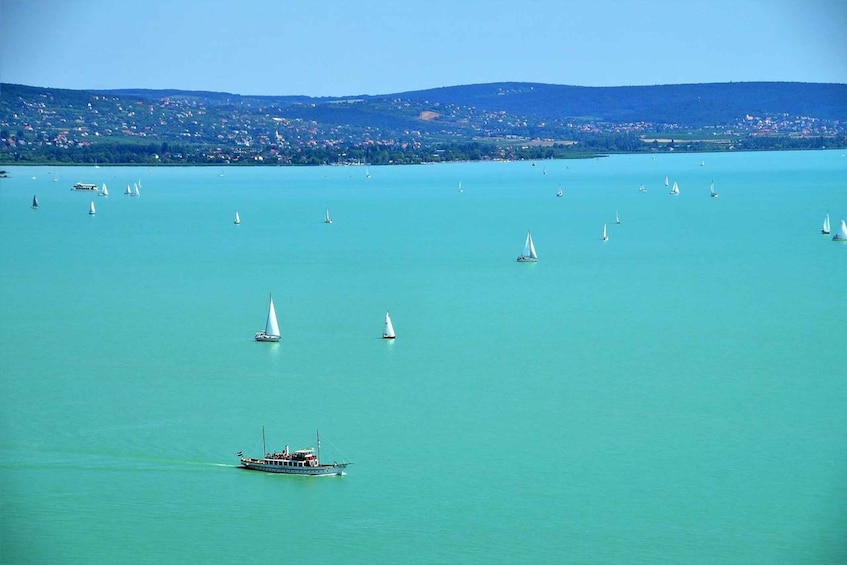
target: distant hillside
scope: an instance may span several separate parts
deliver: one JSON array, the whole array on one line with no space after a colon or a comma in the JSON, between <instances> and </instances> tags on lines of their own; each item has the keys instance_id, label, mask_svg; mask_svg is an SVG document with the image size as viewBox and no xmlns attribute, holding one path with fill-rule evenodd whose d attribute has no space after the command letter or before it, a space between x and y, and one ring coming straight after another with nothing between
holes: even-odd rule
<instances>
[{"instance_id":1,"label":"distant hillside","mask_svg":"<svg viewBox=\"0 0 847 565\"><path fill-rule=\"evenodd\" d=\"M298 96L259 96L199 91L130 89L85 91L0 84L0 162L207 163L316 164L346 162L417 162L468 159L506 159L581 156L613 152L803 149L847 146L847 84L832 84L759 82L618 87L583 87L529 83L500 83L459 86L375 96L320 97Z\"/></svg>"},{"instance_id":2,"label":"distant hillside","mask_svg":"<svg viewBox=\"0 0 847 565\"><path fill-rule=\"evenodd\" d=\"M239 107L248 106L282 108L307 105L333 110L327 118L331 121L357 115L347 107L336 105L340 101L355 100L366 106L380 107L384 101L395 100L473 108L488 112L504 112L510 115L546 119L553 117L617 123L645 122L678 124L685 127L697 127L726 124L748 115L770 115L813 116L819 119L847 121L847 84L835 84L779 82L750 82L616 87L588 87L531 83L505 82L447 87L374 96L316 97L304 96L258 96L202 91L131 89L79 91L48 89L70 99L78 99L92 93L131 99L156 100L171 98L198 100L215 107ZM1 88L3 97L25 95L34 87L4 84ZM310 114L301 108L296 115ZM396 114L396 109L391 109L387 114ZM379 112L369 111L370 117Z\"/></svg>"},{"instance_id":3,"label":"distant hillside","mask_svg":"<svg viewBox=\"0 0 847 565\"><path fill-rule=\"evenodd\" d=\"M723 124L747 115L773 115L812 116L822 119L847 121L847 84L754 82L730 83L616 87L587 87L526 83L499 83L449 87L401 93L393 96L405 99L475 107L490 111L504 111L511 114L544 118L563 116L616 123L644 121L658 123L675 123L689 127Z\"/></svg>"}]
</instances>

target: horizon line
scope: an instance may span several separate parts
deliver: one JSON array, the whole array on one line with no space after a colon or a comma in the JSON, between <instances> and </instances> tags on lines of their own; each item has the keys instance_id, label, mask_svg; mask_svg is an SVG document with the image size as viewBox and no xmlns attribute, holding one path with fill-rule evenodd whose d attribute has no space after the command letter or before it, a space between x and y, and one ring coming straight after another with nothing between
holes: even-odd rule
<instances>
[{"instance_id":1,"label":"horizon line","mask_svg":"<svg viewBox=\"0 0 847 565\"><path fill-rule=\"evenodd\" d=\"M208 94L220 94L243 97L282 97L331 98L377 97L432 91L444 89L500 85L512 85L545 86L588 89L654 88L658 87L703 86L739 84L797 84L847 86L847 83L835 82L822 82L791 80L753 80L735 81L731 80L719 82L698 82L618 85L614 86L594 86L524 81L501 81L459 84L372 94L362 93L338 95L280 94L253 94L214 90L171 87L162 88L142 87L96 88L71 88L65 87L33 85L4 81L0 82L0 87L7 85L49 90L60 90L97 93L106 92L136 91L159 92L186 92Z\"/></svg>"}]
</instances>

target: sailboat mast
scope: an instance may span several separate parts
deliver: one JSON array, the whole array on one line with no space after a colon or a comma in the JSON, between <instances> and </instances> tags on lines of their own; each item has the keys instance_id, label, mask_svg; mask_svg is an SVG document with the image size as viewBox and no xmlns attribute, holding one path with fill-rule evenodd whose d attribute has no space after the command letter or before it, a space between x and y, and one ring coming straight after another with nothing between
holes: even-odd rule
<instances>
[{"instance_id":1,"label":"sailboat mast","mask_svg":"<svg viewBox=\"0 0 847 565\"><path fill-rule=\"evenodd\" d=\"M318 463L319 465L321 461L320 450L321 452L321 446L319 436L319 432L320 431L316 430L316 441L317 449L316 447L317 454L316 452Z\"/></svg>"}]
</instances>

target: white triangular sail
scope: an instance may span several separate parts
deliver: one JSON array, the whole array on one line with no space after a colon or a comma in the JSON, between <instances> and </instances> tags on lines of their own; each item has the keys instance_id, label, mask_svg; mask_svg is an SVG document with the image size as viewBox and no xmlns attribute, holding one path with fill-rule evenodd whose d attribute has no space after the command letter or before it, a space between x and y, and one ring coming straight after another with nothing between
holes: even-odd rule
<instances>
[{"instance_id":1,"label":"white triangular sail","mask_svg":"<svg viewBox=\"0 0 847 565\"><path fill-rule=\"evenodd\" d=\"M607 241L609 239L607 233L607 224L604 224L603 226L602 239L603 241Z\"/></svg>"},{"instance_id":2,"label":"white triangular sail","mask_svg":"<svg viewBox=\"0 0 847 565\"><path fill-rule=\"evenodd\" d=\"M847 241L847 222L842 218L839 232L833 236L833 240L842 241Z\"/></svg>"},{"instance_id":3,"label":"white triangular sail","mask_svg":"<svg viewBox=\"0 0 847 565\"><path fill-rule=\"evenodd\" d=\"M136 182L133 187L133 190L132 195L135 196L140 196L139 186Z\"/></svg>"},{"instance_id":4,"label":"white triangular sail","mask_svg":"<svg viewBox=\"0 0 847 565\"><path fill-rule=\"evenodd\" d=\"M621 224L621 221L617 210L616 212L616 224Z\"/></svg>"},{"instance_id":5,"label":"white triangular sail","mask_svg":"<svg viewBox=\"0 0 847 565\"><path fill-rule=\"evenodd\" d=\"M524 248L521 254L518 258L518 261L525 261L532 262L537 261L537 255L533 240L530 232L528 230L525 242Z\"/></svg>"},{"instance_id":6,"label":"white triangular sail","mask_svg":"<svg viewBox=\"0 0 847 565\"><path fill-rule=\"evenodd\" d=\"M386 312L383 333L383 338L388 339L392 339L396 337L395 332L390 316L388 312Z\"/></svg>"},{"instance_id":7,"label":"white triangular sail","mask_svg":"<svg viewBox=\"0 0 847 565\"><path fill-rule=\"evenodd\" d=\"M273 300L271 295L269 302L269 309L265 329L265 334L269 336L276 337L280 337L280 331L279 329Z\"/></svg>"},{"instance_id":8,"label":"white triangular sail","mask_svg":"<svg viewBox=\"0 0 847 565\"><path fill-rule=\"evenodd\" d=\"M823 234L830 234L830 217L828 212L825 216L821 232ZM37 207L37 202L36 204L35 202L33 207Z\"/></svg>"},{"instance_id":9,"label":"white triangular sail","mask_svg":"<svg viewBox=\"0 0 847 565\"><path fill-rule=\"evenodd\" d=\"M124 194L127 195L132 195L132 190L129 184L128 183L125 191Z\"/></svg>"},{"instance_id":10,"label":"white triangular sail","mask_svg":"<svg viewBox=\"0 0 847 565\"><path fill-rule=\"evenodd\" d=\"M714 198L718 197L718 193L715 191L714 182L713 180L710 184L710 196Z\"/></svg>"},{"instance_id":11,"label":"white triangular sail","mask_svg":"<svg viewBox=\"0 0 847 565\"><path fill-rule=\"evenodd\" d=\"M100 191L99 196L109 197L108 196L109 194L108 189L106 183L103 183L101 193Z\"/></svg>"},{"instance_id":12,"label":"white triangular sail","mask_svg":"<svg viewBox=\"0 0 847 565\"><path fill-rule=\"evenodd\" d=\"M676 181L675 181L671 190L670 193L674 195L678 195L680 193L678 185Z\"/></svg>"},{"instance_id":13,"label":"white triangular sail","mask_svg":"<svg viewBox=\"0 0 847 565\"><path fill-rule=\"evenodd\" d=\"M234 223L236 225L241 223L240 217L238 211L235 212Z\"/></svg>"},{"instance_id":14,"label":"white triangular sail","mask_svg":"<svg viewBox=\"0 0 847 565\"><path fill-rule=\"evenodd\" d=\"M34 209L38 209L39 205L38 200L36 195L33 196L32 204L32 208Z\"/></svg>"},{"instance_id":15,"label":"white triangular sail","mask_svg":"<svg viewBox=\"0 0 847 565\"><path fill-rule=\"evenodd\" d=\"M325 214L325 223L330 224L333 222L327 207Z\"/></svg>"},{"instance_id":16,"label":"white triangular sail","mask_svg":"<svg viewBox=\"0 0 847 565\"><path fill-rule=\"evenodd\" d=\"M664 183L667 188L669 185L669 178L670 177L666 176Z\"/></svg>"},{"instance_id":17,"label":"white triangular sail","mask_svg":"<svg viewBox=\"0 0 847 565\"><path fill-rule=\"evenodd\" d=\"M93 215L96 213L95 209L95 205L93 199L90 203L89 211L89 215Z\"/></svg>"}]
</instances>

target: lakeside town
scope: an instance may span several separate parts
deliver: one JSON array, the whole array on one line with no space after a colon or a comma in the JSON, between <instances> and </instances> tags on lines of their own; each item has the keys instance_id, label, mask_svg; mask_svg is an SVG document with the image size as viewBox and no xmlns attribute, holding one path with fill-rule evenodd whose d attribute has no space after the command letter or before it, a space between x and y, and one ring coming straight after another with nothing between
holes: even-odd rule
<instances>
[{"instance_id":1,"label":"lakeside town","mask_svg":"<svg viewBox=\"0 0 847 565\"><path fill-rule=\"evenodd\" d=\"M847 145L847 122L826 108L818 115L793 113L789 111L745 112L730 116L690 114L690 118L671 120L649 108L643 111L644 119L634 120L624 114L592 109L595 115L578 117L558 112L555 103L541 108L527 104L525 111L516 111L514 102L509 108L483 107L459 91L454 102L415 94L314 100L304 97L253 97L214 93L139 91L86 92L2 84L0 95L0 162L13 164L48 163L274 164L283 165L423 163L462 160L499 160L574 157L618 152L703 151L835 148Z\"/></svg>"}]
</instances>

